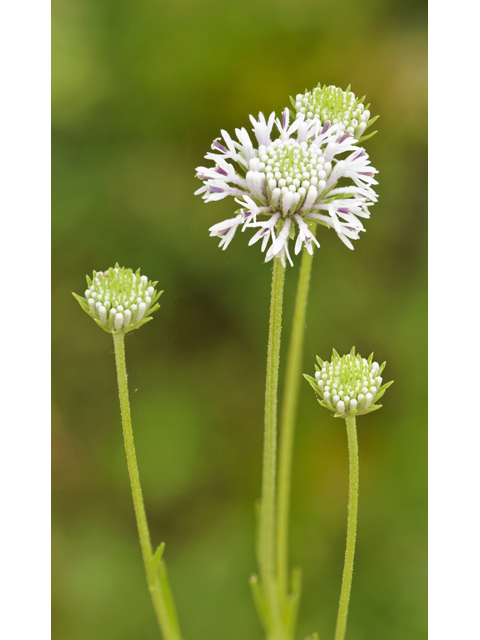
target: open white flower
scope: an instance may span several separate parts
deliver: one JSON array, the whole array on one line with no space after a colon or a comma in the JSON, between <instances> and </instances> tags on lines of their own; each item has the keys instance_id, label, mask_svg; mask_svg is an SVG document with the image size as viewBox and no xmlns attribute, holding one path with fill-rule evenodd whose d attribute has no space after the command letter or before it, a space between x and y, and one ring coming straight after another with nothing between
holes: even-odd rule
<instances>
[{"instance_id":1,"label":"open white flower","mask_svg":"<svg viewBox=\"0 0 480 640\"><path fill-rule=\"evenodd\" d=\"M290 123L290 112L286 108L279 120L273 112L267 120L261 112L257 120L252 117L255 146L245 128L236 130L237 140L233 140L227 132L222 130L222 139L216 139L212 145L213 152L206 153L206 159L216 162L214 168L197 167L197 177L203 181L203 186L196 191L207 203L232 196L241 207L235 216L210 227L210 235L220 237L220 247L226 250L240 225L243 231L250 227L258 229L249 244L262 240L261 250L266 252L266 262L278 255L285 267L286 259L292 264L288 244L295 239L294 250L297 255L304 246L312 254L314 244L320 246L315 234L315 227L319 224L333 228L341 239L350 249L364 227L359 218L369 218L369 206L378 199L372 185L378 184L374 177L377 172L370 164L369 156L341 123L321 122L317 117L306 121L304 113L298 113L294 121Z\"/></svg>"}]
</instances>

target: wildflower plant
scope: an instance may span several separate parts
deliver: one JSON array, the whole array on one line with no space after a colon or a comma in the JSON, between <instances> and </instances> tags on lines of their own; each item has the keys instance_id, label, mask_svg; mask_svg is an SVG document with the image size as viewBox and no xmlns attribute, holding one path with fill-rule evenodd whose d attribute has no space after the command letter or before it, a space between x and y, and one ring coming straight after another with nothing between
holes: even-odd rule
<instances>
[{"instance_id":1,"label":"wildflower plant","mask_svg":"<svg viewBox=\"0 0 480 640\"><path fill-rule=\"evenodd\" d=\"M267 354L262 482L259 510L257 555L259 571L250 581L255 603L268 640L294 640L301 586L300 569L290 572L288 558L288 530L293 442L301 372L305 322L314 246L320 248L318 226L332 229L350 250L364 228L362 220L370 217L370 207L377 201L375 169L361 143L373 134L364 135L376 118L371 118L369 108L349 90L319 86L292 99L294 111L285 108L280 115L250 117L253 128L253 139L245 128L235 130L236 140L224 130L205 157L214 166L197 168L197 176L204 184L197 192L207 203L232 197L239 206L232 217L210 227L210 235L220 238L219 246L226 250L239 228L254 230L249 245L260 241L266 262L273 260ZM133 438L125 358L125 335L149 322L159 306L156 284L139 273L117 266L92 274L83 297L73 294L81 306L102 329L113 336L124 440L135 512L148 585L164 640L181 640L181 634L163 559L163 544L153 551L143 500ZM350 479L346 557L335 640L344 640L352 573L358 499L358 459L355 418L381 408L376 404L390 383L382 385L383 365L362 358L353 351L342 359L335 350L331 362L324 362L319 359L315 378L306 376L315 391L322 406L346 420L350 455ZM279 437L277 433L278 386L285 272L287 261L293 266L291 250L302 255L287 362Z\"/></svg>"},{"instance_id":2,"label":"wildflower plant","mask_svg":"<svg viewBox=\"0 0 480 640\"><path fill-rule=\"evenodd\" d=\"M373 353L366 359L355 353L354 346L349 354L341 356L334 350L330 362L324 361L317 357L317 361L315 377L303 374L316 393L319 404L333 413L335 418L344 418L346 423L349 457L349 483L346 549L339 606L334 640L344 640L345 636L353 572L357 524L359 484L359 467L356 417L368 414L381 408L376 402L382 397L393 381L382 384L383 380L381 376L386 364L385 362L381 365L373 361Z\"/></svg>"},{"instance_id":3,"label":"wildflower plant","mask_svg":"<svg viewBox=\"0 0 480 640\"><path fill-rule=\"evenodd\" d=\"M159 308L158 300L163 292L155 289L157 283L151 281L138 270L134 272L130 269L121 268L117 265L105 271L93 272L93 278L87 277L87 288L83 297L73 293L83 310L105 331L112 334L113 338L122 424L127 463L140 542L147 580L158 622L165 640L181 640L181 633L163 558L164 542L153 550L143 498L135 449L130 408L125 352L125 335L152 320L151 314Z\"/></svg>"},{"instance_id":4,"label":"wildflower plant","mask_svg":"<svg viewBox=\"0 0 480 640\"><path fill-rule=\"evenodd\" d=\"M245 128L235 130L236 139L223 129L205 157L214 166L197 168L197 176L204 184L196 191L206 203L232 197L239 206L234 216L210 227L210 236L221 238L218 246L226 250L239 228L256 230L248 244L260 241L267 262L273 259L267 363L263 467L258 539L259 577L252 576L251 582L257 607L269 640L291 640L294 636L301 581L299 569L290 574L288 564L288 528L294 431L300 383L305 322L314 246L320 247L318 226L334 229L341 241L350 249L365 229L362 220L370 218L370 207L378 200L375 190L377 170L371 165L369 155L360 143L366 130L377 118L370 118L369 108L350 91L320 85L312 91L297 95L293 103L295 113L285 107L279 119L273 112L267 119L261 112L257 118L249 116L253 127L253 139ZM288 261L293 266L291 249L302 256L288 355L281 415L279 444L277 435L277 398L285 268Z\"/></svg>"}]
</instances>

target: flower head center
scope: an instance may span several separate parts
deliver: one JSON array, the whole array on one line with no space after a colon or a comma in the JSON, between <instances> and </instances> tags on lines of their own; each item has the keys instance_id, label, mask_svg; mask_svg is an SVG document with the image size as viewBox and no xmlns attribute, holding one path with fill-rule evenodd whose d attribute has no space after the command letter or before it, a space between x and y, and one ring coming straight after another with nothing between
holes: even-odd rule
<instances>
[{"instance_id":1,"label":"flower head center","mask_svg":"<svg viewBox=\"0 0 480 640\"><path fill-rule=\"evenodd\" d=\"M375 404L383 395L385 391L394 381L390 381L382 386L383 380L381 376L386 363L380 365L373 361L373 352L367 360L356 353L353 347L350 354L340 357L338 353L334 350L331 361L324 362L318 358L317 359L322 368L317 367L315 378L309 380L316 392L321 397L320 404L326 408L335 412L335 417L343 417L366 414L378 409L382 406Z\"/></svg>"},{"instance_id":2,"label":"flower head center","mask_svg":"<svg viewBox=\"0 0 480 640\"><path fill-rule=\"evenodd\" d=\"M285 141L277 140L266 146L259 146L259 157L250 160L250 170L263 174L267 189L267 197L271 205L275 207L278 203L279 196L291 192L299 202L304 197L310 187L314 186L323 190L326 184L326 179L331 169L331 163L326 163L322 150L305 142L299 142L293 139Z\"/></svg>"},{"instance_id":3,"label":"flower head center","mask_svg":"<svg viewBox=\"0 0 480 640\"><path fill-rule=\"evenodd\" d=\"M335 399L335 404L341 399L347 398L357 400L358 398L362 399L369 393L375 395L382 383L382 379L379 375L379 365L375 362L372 363L358 356L346 355L341 358L336 356L330 363L324 362L322 368L317 375L319 386L322 391Z\"/></svg>"}]
</instances>

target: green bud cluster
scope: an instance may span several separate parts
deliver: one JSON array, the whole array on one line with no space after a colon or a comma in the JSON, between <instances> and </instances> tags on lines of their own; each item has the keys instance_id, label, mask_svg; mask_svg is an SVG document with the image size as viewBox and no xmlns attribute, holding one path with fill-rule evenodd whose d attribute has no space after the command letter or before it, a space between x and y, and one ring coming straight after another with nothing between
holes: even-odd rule
<instances>
[{"instance_id":1,"label":"green bud cluster","mask_svg":"<svg viewBox=\"0 0 480 640\"><path fill-rule=\"evenodd\" d=\"M110 268L106 271L93 272L93 278L86 277L88 287L85 292L85 298L73 293L80 305L95 321L101 328L110 333L127 333L139 327L152 319L151 314L159 308L157 301L162 293L155 290L156 282L149 281L147 277L140 275L140 268L135 273L130 269L120 268L118 264L114 268Z\"/></svg>"},{"instance_id":2,"label":"green bud cluster","mask_svg":"<svg viewBox=\"0 0 480 640\"><path fill-rule=\"evenodd\" d=\"M367 414L379 409L382 405L375 404L383 395L385 391L394 381L391 381L383 385L381 376L387 362L380 365L373 361L373 353L369 356L368 360L355 353L354 346L349 354L341 356L334 350L331 361L324 361L317 357L316 373L314 378L305 374L304 376L310 383L318 397L319 404L333 412L335 417L340 417L344 418Z\"/></svg>"},{"instance_id":3,"label":"green bud cluster","mask_svg":"<svg viewBox=\"0 0 480 640\"><path fill-rule=\"evenodd\" d=\"M303 94L298 94L295 99L291 98L297 114L303 114L306 121L318 120L323 125L328 122L332 125L339 124L339 132L349 133L357 139L363 141L373 136L376 132L364 137L365 130L372 125L378 117L370 118L369 104L364 105L365 96L358 99L348 86L346 91L334 86L323 86L319 84L316 88Z\"/></svg>"}]
</instances>

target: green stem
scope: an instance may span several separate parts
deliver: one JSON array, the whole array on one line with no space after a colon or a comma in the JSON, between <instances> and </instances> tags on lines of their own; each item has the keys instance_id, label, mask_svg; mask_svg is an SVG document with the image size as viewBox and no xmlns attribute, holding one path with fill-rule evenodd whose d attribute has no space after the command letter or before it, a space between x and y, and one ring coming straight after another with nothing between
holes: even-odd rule
<instances>
[{"instance_id":1,"label":"green stem","mask_svg":"<svg viewBox=\"0 0 480 640\"><path fill-rule=\"evenodd\" d=\"M306 312L313 256L304 249L301 263L288 356L281 417L279 465L277 508L277 565L279 593L284 604L288 594L288 529L291 483L291 474L295 423L300 385Z\"/></svg>"},{"instance_id":2,"label":"green stem","mask_svg":"<svg viewBox=\"0 0 480 640\"><path fill-rule=\"evenodd\" d=\"M142 555L145 567L147 580L158 622L165 640L182 640L172 603L168 600L170 595L166 581L166 573L163 580L160 575L162 561L154 557L144 504L135 450L131 418L125 356L124 333L114 333L113 336L119 395L124 441L129 475Z\"/></svg>"},{"instance_id":3,"label":"green stem","mask_svg":"<svg viewBox=\"0 0 480 640\"><path fill-rule=\"evenodd\" d=\"M274 258L271 292L270 312L267 363L263 465L258 548L260 574L265 598L265 605L271 620L272 628L270 632L276 640L281 640L283 636L283 627L276 580L275 559L275 500L276 478L277 436L277 397L280 353L281 331L285 270L281 263L279 258Z\"/></svg>"},{"instance_id":4,"label":"green stem","mask_svg":"<svg viewBox=\"0 0 480 640\"><path fill-rule=\"evenodd\" d=\"M346 549L341 591L337 620L335 635L333 640L344 640L345 636L352 580L356 537L358 505L359 475L358 447L355 417L347 417L346 421L349 457L349 484Z\"/></svg>"}]
</instances>

